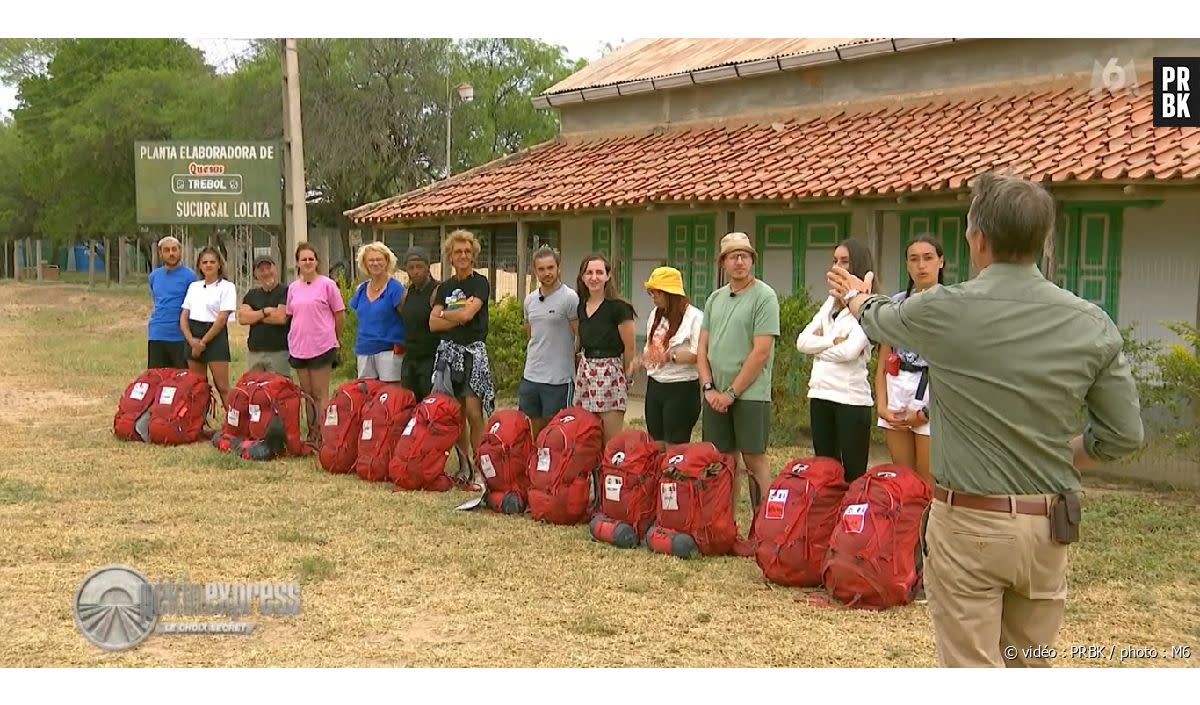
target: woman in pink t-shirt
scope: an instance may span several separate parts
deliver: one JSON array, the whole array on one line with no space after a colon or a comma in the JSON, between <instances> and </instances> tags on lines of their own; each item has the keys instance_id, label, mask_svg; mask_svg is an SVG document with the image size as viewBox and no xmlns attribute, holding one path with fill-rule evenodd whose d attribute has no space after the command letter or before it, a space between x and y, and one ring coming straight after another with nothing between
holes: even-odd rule
<instances>
[{"instance_id":1,"label":"woman in pink t-shirt","mask_svg":"<svg viewBox=\"0 0 1200 705\"><path fill-rule=\"evenodd\" d=\"M315 399L319 413L323 413L329 398L329 386L333 368L339 365L338 332L343 322L345 306L336 282L318 272L319 257L313 246L307 243L299 243L295 253L299 277L288 286L286 312L290 319L288 338L289 363L296 370L301 388ZM317 419L311 419L309 423L316 423Z\"/></svg>"}]
</instances>

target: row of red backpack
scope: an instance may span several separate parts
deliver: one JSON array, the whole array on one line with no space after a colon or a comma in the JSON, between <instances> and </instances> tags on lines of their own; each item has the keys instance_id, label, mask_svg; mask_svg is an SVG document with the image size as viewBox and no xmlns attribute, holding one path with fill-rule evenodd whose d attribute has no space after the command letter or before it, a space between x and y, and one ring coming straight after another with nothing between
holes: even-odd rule
<instances>
[{"instance_id":1,"label":"row of red backpack","mask_svg":"<svg viewBox=\"0 0 1200 705\"><path fill-rule=\"evenodd\" d=\"M197 442L205 433L206 419L216 407L216 401L206 377L184 369L166 368L151 368L142 373L127 385L114 415L113 434L120 439L167 445L177 445Z\"/></svg>"},{"instance_id":2,"label":"row of red backpack","mask_svg":"<svg viewBox=\"0 0 1200 705\"><path fill-rule=\"evenodd\" d=\"M446 463L462 432L463 422L461 409L456 399L440 393L430 394L418 404L412 392L397 385L365 379L345 383L336 390L325 412L321 428L321 447L318 457L322 467L333 474L355 473L362 479L374 482L391 480L399 489L412 490L447 491L454 485L453 479L445 473Z\"/></svg>"},{"instance_id":3,"label":"row of red backpack","mask_svg":"<svg viewBox=\"0 0 1200 705\"><path fill-rule=\"evenodd\" d=\"M823 586L829 595L846 605L877 608L908 604L914 597L921 581L916 562L924 514L932 499L932 488L912 469L903 465L886 464L874 467L850 484L845 483L843 466L834 459L817 457L789 461L773 482L756 515L752 540L757 544L756 559L767 581L797 587Z\"/></svg>"}]
</instances>

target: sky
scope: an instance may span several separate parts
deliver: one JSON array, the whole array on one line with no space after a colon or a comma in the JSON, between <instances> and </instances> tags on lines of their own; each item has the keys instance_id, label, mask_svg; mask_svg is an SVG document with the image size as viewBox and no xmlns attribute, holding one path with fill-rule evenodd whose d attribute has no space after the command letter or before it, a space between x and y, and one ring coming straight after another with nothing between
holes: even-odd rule
<instances>
[{"instance_id":1,"label":"sky","mask_svg":"<svg viewBox=\"0 0 1200 705\"><path fill-rule=\"evenodd\" d=\"M207 61L221 71L233 70L235 59L246 52L249 46L247 39L188 39L187 41L203 50ZM591 61L599 58L604 42L609 41L618 45L622 40L542 38L548 43L557 44L566 47L568 57L572 59L583 58ZM16 106L16 87L0 84L0 115L8 115Z\"/></svg>"}]
</instances>

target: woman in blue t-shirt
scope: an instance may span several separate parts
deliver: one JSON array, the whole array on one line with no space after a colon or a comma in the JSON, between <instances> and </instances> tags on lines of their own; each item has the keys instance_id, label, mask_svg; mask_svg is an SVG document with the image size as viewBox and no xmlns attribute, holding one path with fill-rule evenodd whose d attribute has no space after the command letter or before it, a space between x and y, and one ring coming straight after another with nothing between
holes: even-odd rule
<instances>
[{"instance_id":1,"label":"woman in blue t-shirt","mask_svg":"<svg viewBox=\"0 0 1200 705\"><path fill-rule=\"evenodd\" d=\"M876 405L879 426L886 429L886 443L892 462L914 468L921 477L932 486L933 482L930 465L929 383L927 362L915 351L894 348L881 342L875 379ZM941 244L930 235L920 235L907 245L905 258L909 278L906 290L893 295L893 300L899 302L942 283L945 261Z\"/></svg>"},{"instance_id":2,"label":"woman in blue t-shirt","mask_svg":"<svg viewBox=\"0 0 1200 705\"><path fill-rule=\"evenodd\" d=\"M354 349L357 359L357 374L359 379L374 379L396 383L400 382L405 340L405 329L400 309L405 287L392 276L396 268L396 257L389 247L379 242L364 244L359 250L357 258L359 270L369 277L357 287L349 303L357 317L357 335Z\"/></svg>"}]
</instances>

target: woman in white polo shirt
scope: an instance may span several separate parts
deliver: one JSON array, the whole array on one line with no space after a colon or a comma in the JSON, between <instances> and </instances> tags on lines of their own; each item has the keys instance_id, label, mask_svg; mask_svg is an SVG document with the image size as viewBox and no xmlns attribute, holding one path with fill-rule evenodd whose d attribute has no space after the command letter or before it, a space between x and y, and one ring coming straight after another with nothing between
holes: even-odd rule
<instances>
[{"instance_id":1,"label":"woman in white polo shirt","mask_svg":"<svg viewBox=\"0 0 1200 705\"><path fill-rule=\"evenodd\" d=\"M228 318L237 308L236 288L233 283L224 278L224 261L219 251L212 247L204 247L198 253L196 267L200 279L190 284L183 302L180 323L188 348L188 363L190 371L206 376L211 372L212 383L219 395L222 405L225 406L229 387L229 365L231 357L227 325Z\"/></svg>"},{"instance_id":2,"label":"woman in white polo shirt","mask_svg":"<svg viewBox=\"0 0 1200 705\"><path fill-rule=\"evenodd\" d=\"M641 356L636 362L646 369L648 377L645 401L645 418L648 432L660 445L690 443L693 429L701 411L701 399L698 371L696 366L698 342L704 311L692 305L684 290L681 273L676 268L660 267L654 270L644 285L656 308L648 318L646 343Z\"/></svg>"},{"instance_id":3,"label":"woman in white polo shirt","mask_svg":"<svg viewBox=\"0 0 1200 705\"><path fill-rule=\"evenodd\" d=\"M875 407L867 369L871 350L870 342L857 320L838 298L830 296L797 339L796 346L799 351L814 356L809 385L810 422L815 456L834 458L843 464L846 482L850 482L864 474L867 468ZM855 273L860 278L872 269L871 252L860 240L846 239L835 248L833 263Z\"/></svg>"}]
</instances>

